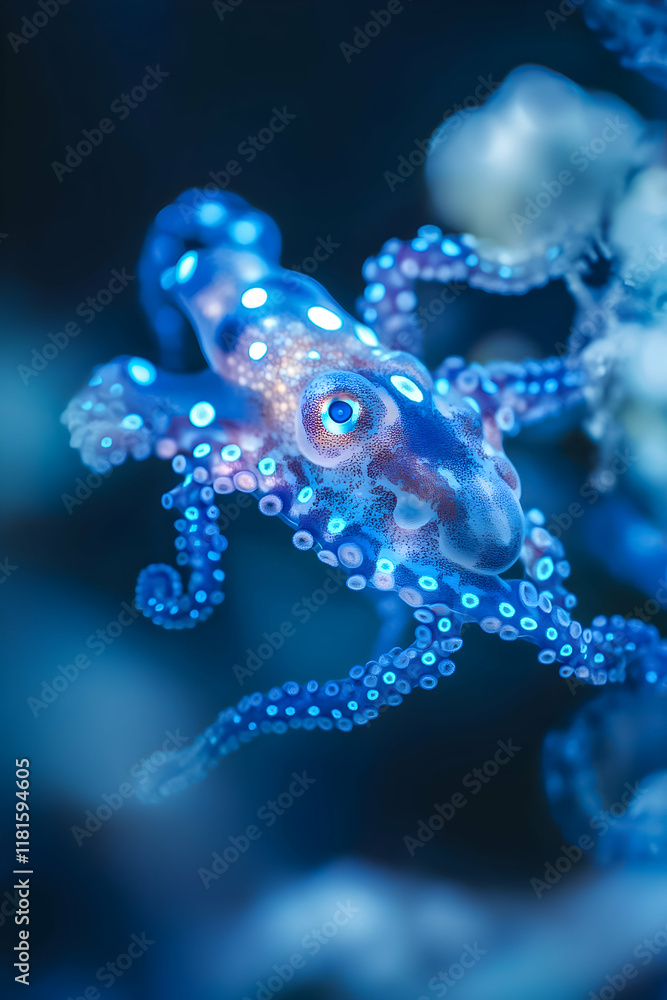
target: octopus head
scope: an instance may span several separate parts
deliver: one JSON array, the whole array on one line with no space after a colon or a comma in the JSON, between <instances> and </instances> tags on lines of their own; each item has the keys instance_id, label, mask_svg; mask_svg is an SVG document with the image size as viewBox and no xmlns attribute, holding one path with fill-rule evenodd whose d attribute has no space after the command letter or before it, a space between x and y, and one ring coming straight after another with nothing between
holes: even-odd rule
<instances>
[{"instance_id":1,"label":"octopus head","mask_svg":"<svg viewBox=\"0 0 667 1000\"><path fill-rule=\"evenodd\" d=\"M453 565L485 574L498 574L516 562L522 542L523 524L518 476L509 461L486 442L479 414L468 404L445 405L434 396L431 379L425 368L404 354L387 355L377 370L333 371L316 376L303 389L296 418L296 444L305 461L304 473L313 489L321 515L319 524L313 524L313 510L309 527L326 539L326 525L334 521L364 543L371 557L391 550L404 565L422 566L428 564Z\"/></svg>"}]
</instances>

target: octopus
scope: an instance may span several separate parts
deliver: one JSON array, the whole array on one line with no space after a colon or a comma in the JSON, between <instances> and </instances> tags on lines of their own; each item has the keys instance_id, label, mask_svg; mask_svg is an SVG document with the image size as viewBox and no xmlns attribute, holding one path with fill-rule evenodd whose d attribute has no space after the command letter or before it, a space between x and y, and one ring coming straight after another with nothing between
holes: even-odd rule
<instances>
[{"instance_id":1,"label":"octopus","mask_svg":"<svg viewBox=\"0 0 667 1000\"><path fill-rule=\"evenodd\" d=\"M346 573L347 588L393 596L415 619L414 641L405 648L394 645L338 680L286 684L241 698L138 790L146 801L157 801L204 777L221 758L262 734L315 729L348 731L397 706L416 688L430 690L453 673L463 625L470 622L504 641L527 640L537 645L540 664L559 663L561 673L598 686L637 674L643 684L666 683L665 650L655 627L636 619L598 617L586 628L573 617L576 598L565 585L571 569L561 542L546 531L542 512L522 509L519 475L503 451L503 437L579 401L585 388L580 372L561 359L480 365L449 357L432 375L417 354L399 347L415 330L416 281L461 280L500 292L523 278L481 255L472 236L445 236L436 225L423 226L412 241L391 240L364 267L363 323L346 312L315 279L280 267L280 235L275 222L234 194L191 190L159 213L147 237L140 265L143 302L171 369L181 366L187 338L194 331L207 365L202 372L172 371L145 358L121 356L98 368L62 416L85 463L98 472L151 455L170 461L180 483L162 497L162 506L176 515L176 567L161 563L144 568L137 581L136 606L158 626L188 628L206 620L223 598L222 556L228 543L218 528L219 499L235 491L252 494L262 514L288 525L293 546Z\"/></svg>"}]
</instances>

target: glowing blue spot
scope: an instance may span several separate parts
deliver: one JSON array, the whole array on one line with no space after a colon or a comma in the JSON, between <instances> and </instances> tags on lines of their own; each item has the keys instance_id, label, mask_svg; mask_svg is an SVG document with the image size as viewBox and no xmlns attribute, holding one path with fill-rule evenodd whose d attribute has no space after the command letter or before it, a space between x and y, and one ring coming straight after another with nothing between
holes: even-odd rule
<instances>
[{"instance_id":1,"label":"glowing blue spot","mask_svg":"<svg viewBox=\"0 0 667 1000\"><path fill-rule=\"evenodd\" d=\"M343 531L346 525L346 521L339 517L332 517L329 521L327 527L327 531L331 534L337 534Z\"/></svg>"},{"instance_id":2,"label":"glowing blue spot","mask_svg":"<svg viewBox=\"0 0 667 1000\"><path fill-rule=\"evenodd\" d=\"M368 346L378 346L379 342L378 338L374 331L368 327L358 323L355 323L355 332L358 339Z\"/></svg>"},{"instance_id":3,"label":"glowing blue spot","mask_svg":"<svg viewBox=\"0 0 667 1000\"><path fill-rule=\"evenodd\" d=\"M424 238L430 243L436 243L442 236L442 232L437 226L429 225L425 225L418 228L418 236Z\"/></svg>"},{"instance_id":4,"label":"glowing blue spot","mask_svg":"<svg viewBox=\"0 0 667 1000\"><path fill-rule=\"evenodd\" d=\"M552 260L558 257L561 252L561 248L557 246L553 246L547 251L546 256L548 260Z\"/></svg>"},{"instance_id":5,"label":"glowing blue spot","mask_svg":"<svg viewBox=\"0 0 667 1000\"><path fill-rule=\"evenodd\" d=\"M258 466L259 470L262 474L266 476L271 475L275 472L276 468L276 463L274 459L270 458L264 458L259 462Z\"/></svg>"},{"instance_id":6,"label":"glowing blue spot","mask_svg":"<svg viewBox=\"0 0 667 1000\"><path fill-rule=\"evenodd\" d=\"M174 284L176 280L176 272L175 267L170 267L164 270L160 277L160 286L165 290L169 290Z\"/></svg>"},{"instance_id":7,"label":"glowing blue spot","mask_svg":"<svg viewBox=\"0 0 667 1000\"><path fill-rule=\"evenodd\" d=\"M197 427L205 427L212 423L216 416L215 408L209 403L205 401L200 401L193 406L189 413L189 418L192 424Z\"/></svg>"},{"instance_id":8,"label":"glowing blue spot","mask_svg":"<svg viewBox=\"0 0 667 1000\"><path fill-rule=\"evenodd\" d=\"M198 259L198 255L196 251L189 251L180 258L175 267L175 271L176 281L180 283L186 282L194 273L197 266Z\"/></svg>"},{"instance_id":9,"label":"glowing blue spot","mask_svg":"<svg viewBox=\"0 0 667 1000\"><path fill-rule=\"evenodd\" d=\"M455 242L447 238L442 241L441 249L444 254L448 256L457 256L461 253L461 249Z\"/></svg>"},{"instance_id":10,"label":"glowing blue spot","mask_svg":"<svg viewBox=\"0 0 667 1000\"><path fill-rule=\"evenodd\" d=\"M655 671L648 671L645 676L647 683L653 684L657 682L658 676Z\"/></svg>"},{"instance_id":11,"label":"glowing blue spot","mask_svg":"<svg viewBox=\"0 0 667 1000\"><path fill-rule=\"evenodd\" d=\"M441 618L438 622L438 628L440 632L447 633L451 628L452 623L450 619L446 618Z\"/></svg>"},{"instance_id":12,"label":"glowing blue spot","mask_svg":"<svg viewBox=\"0 0 667 1000\"><path fill-rule=\"evenodd\" d=\"M374 689L372 689L368 691L367 695L367 699L372 701L377 699L379 695L378 691Z\"/></svg>"},{"instance_id":13,"label":"glowing blue spot","mask_svg":"<svg viewBox=\"0 0 667 1000\"><path fill-rule=\"evenodd\" d=\"M437 580L429 576L423 576L418 579L418 584L423 590L428 591L435 591L437 588Z\"/></svg>"},{"instance_id":14,"label":"glowing blue spot","mask_svg":"<svg viewBox=\"0 0 667 1000\"><path fill-rule=\"evenodd\" d=\"M547 580L552 575L554 568L553 560L548 556L543 556L538 562L536 568L536 576L538 580L543 581Z\"/></svg>"},{"instance_id":15,"label":"glowing blue spot","mask_svg":"<svg viewBox=\"0 0 667 1000\"><path fill-rule=\"evenodd\" d=\"M469 267L474 267L479 263L479 259L475 254L471 254L466 257L465 262Z\"/></svg>"},{"instance_id":16,"label":"glowing blue spot","mask_svg":"<svg viewBox=\"0 0 667 1000\"><path fill-rule=\"evenodd\" d=\"M128 414L123 419L121 423L122 427L127 429L134 430L141 428L143 424L143 418L137 414Z\"/></svg>"},{"instance_id":17,"label":"glowing blue spot","mask_svg":"<svg viewBox=\"0 0 667 1000\"><path fill-rule=\"evenodd\" d=\"M481 384L484 391L492 395L496 394L498 391L498 386L492 381L488 379L484 379Z\"/></svg>"},{"instance_id":18,"label":"glowing blue spot","mask_svg":"<svg viewBox=\"0 0 667 1000\"><path fill-rule=\"evenodd\" d=\"M473 608L479 606L479 597L471 593L464 593L461 598L463 605L467 608Z\"/></svg>"},{"instance_id":19,"label":"glowing blue spot","mask_svg":"<svg viewBox=\"0 0 667 1000\"><path fill-rule=\"evenodd\" d=\"M512 273L512 269L509 267L504 265L499 268L499 276L504 279L511 277Z\"/></svg>"},{"instance_id":20,"label":"glowing blue spot","mask_svg":"<svg viewBox=\"0 0 667 1000\"><path fill-rule=\"evenodd\" d=\"M411 241L411 248L418 252L422 252L427 250L429 246L429 242L425 239L420 237L417 237Z\"/></svg>"},{"instance_id":21,"label":"glowing blue spot","mask_svg":"<svg viewBox=\"0 0 667 1000\"><path fill-rule=\"evenodd\" d=\"M307 486L303 488L299 493L297 498L298 502L302 503L306 503L312 498L313 494L312 488Z\"/></svg>"},{"instance_id":22,"label":"glowing blue spot","mask_svg":"<svg viewBox=\"0 0 667 1000\"><path fill-rule=\"evenodd\" d=\"M81 408L86 411L91 409L92 405L93 405L91 400L88 400L81 404Z\"/></svg>"},{"instance_id":23,"label":"glowing blue spot","mask_svg":"<svg viewBox=\"0 0 667 1000\"><path fill-rule=\"evenodd\" d=\"M393 573L395 569L395 565L392 561L386 558L382 558L377 561L377 568L379 572L385 574L389 574Z\"/></svg>"},{"instance_id":24,"label":"glowing blue spot","mask_svg":"<svg viewBox=\"0 0 667 1000\"><path fill-rule=\"evenodd\" d=\"M248 729L249 731L253 731L257 729L257 724L254 722L250 722L248 725Z\"/></svg>"},{"instance_id":25,"label":"glowing blue spot","mask_svg":"<svg viewBox=\"0 0 667 1000\"><path fill-rule=\"evenodd\" d=\"M207 202L199 207L197 215L200 223L207 226L214 226L221 222L227 213L225 208L217 202Z\"/></svg>"},{"instance_id":26,"label":"glowing blue spot","mask_svg":"<svg viewBox=\"0 0 667 1000\"><path fill-rule=\"evenodd\" d=\"M103 379L99 376L95 376L89 380L88 385L92 387L95 386L102 384Z\"/></svg>"},{"instance_id":27,"label":"glowing blue spot","mask_svg":"<svg viewBox=\"0 0 667 1000\"><path fill-rule=\"evenodd\" d=\"M417 301L417 297L414 292L405 290L398 293L396 297L396 304L399 310L406 312L410 311L415 308Z\"/></svg>"},{"instance_id":28,"label":"glowing blue spot","mask_svg":"<svg viewBox=\"0 0 667 1000\"><path fill-rule=\"evenodd\" d=\"M499 605L499 609L500 613L503 617L510 618L515 614L515 608L509 603L504 602Z\"/></svg>"},{"instance_id":29,"label":"glowing blue spot","mask_svg":"<svg viewBox=\"0 0 667 1000\"><path fill-rule=\"evenodd\" d=\"M358 710L358 704L356 701L352 700L347 703L348 710L353 711L353 712Z\"/></svg>"},{"instance_id":30,"label":"glowing blue spot","mask_svg":"<svg viewBox=\"0 0 667 1000\"><path fill-rule=\"evenodd\" d=\"M249 345L248 354L251 360L256 361L260 360L267 353L267 345L263 342L254 342Z\"/></svg>"},{"instance_id":31,"label":"glowing blue spot","mask_svg":"<svg viewBox=\"0 0 667 1000\"><path fill-rule=\"evenodd\" d=\"M193 521L198 519L199 513L197 508L193 506L186 508L185 513L185 517L189 520Z\"/></svg>"},{"instance_id":32,"label":"glowing blue spot","mask_svg":"<svg viewBox=\"0 0 667 1000\"><path fill-rule=\"evenodd\" d=\"M194 448L193 452L193 456L198 458L207 456L211 452L211 448L210 444L206 443L201 443Z\"/></svg>"},{"instance_id":33,"label":"glowing blue spot","mask_svg":"<svg viewBox=\"0 0 667 1000\"><path fill-rule=\"evenodd\" d=\"M319 352L315 350L311 350L306 353L309 360L318 360L322 357L321 356Z\"/></svg>"},{"instance_id":34,"label":"glowing blue spot","mask_svg":"<svg viewBox=\"0 0 667 1000\"><path fill-rule=\"evenodd\" d=\"M231 226L232 237L238 243L242 245L247 245L255 241L261 231L260 224L247 220L239 220Z\"/></svg>"},{"instance_id":35,"label":"glowing blue spot","mask_svg":"<svg viewBox=\"0 0 667 1000\"><path fill-rule=\"evenodd\" d=\"M132 358L128 363L128 372L130 376L137 384L144 385L150 385L155 381L157 374L155 367L151 362L140 358Z\"/></svg>"},{"instance_id":36,"label":"glowing blue spot","mask_svg":"<svg viewBox=\"0 0 667 1000\"><path fill-rule=\"evenodd\" d=\"M384 298L386 291L385 285L380 282L376 282L367 286L364 293L364 297L369 301L375 303L379 302Z\"/></svg>"},{"instance_id":37,"label":"glowing blue spot","mask_svg":"<svg viewBox=\"0 0 667 1000\"><path fill-rule=\"evenodd\" d=\"M330 331L334 331L340 329L343 324L342 319L331 310L320 306L314 306L308 309L307 315L312 323L322 329Z\"/></svg>"},{"instance_id":38,"label":"glowing blue spot","mask_svg":"<svg viewBox=\"0 0 667 1000\"><path fill-rule=\"evenodd\" d=\"M413 401L420 402L423 400L423 393L419 387L410 379L403 375L393 375L390 379L393 386L402 394Z\"/></svg>"},{"instance_id":39,"label":"glowing blue spot","mask_svg":"<svg viewBox=\"0 0 667 1000\"><path fill-rule=\"evenodd\" d=\"M433 652L428 652L424 653L421 658L422 663L426 665L431 665L436 662L436 657Z\"/></svg>"},{"instance_id":40,"label":"glowing blue spot","mask_svg":"<svg viewBox=\"0 0 667 1000\"><path fill-rule=\"evenodd\" d=\"M551 641L555 640L558 636L557 630L555 628L551 627L546 630L546 634L547 638Z\"/></svg>"},{"instance_id":41,"label":"glowing blue spot","mask_svg":"<svg viewBox=\"0 0 667 1000\"><path fill-rule=\"evenodd\" d=\"M604 655L601 653L597 653L593 658L595 663L603 663L605 659Z\"/></svg>"},{"instance_id":42,"label":"glowing blue spot","mask_svg":"<svg viewBox=\"0 0 667 1000\"><path fill-rule=\"evenodd\" d=\"M274 704L272 704L267 706L266 710L266 714L270 716L274 716L277 714L278 710L277 706Z\"/></svg>"},{"instance_id":43,"label":"glowing blue spot","mask_svg":"<svg viewBox=\"0 0 667 1000\"><path fill-rule=\"evenodd\" d=\"M440 394L444 396L449 392L450 388L450 383L448 379L444 378L440 378L436 380L435 385L436 391Z\"/></svg>"},{"instance_id":44,"label":"glowing blue spot","mask_svg":"<svg viewBox=\"0 0 667 1000\"><path fill-rule=\"evenodd\" d=\"M558 387L558 381L554 378L550 378L545 381L544 386L544 390L548 393L553 393L557 391Z\"/></svg>"},{"instance_id":45,"label":"glowing blue spot","mask_svg":"<svg viewBox=\"0 0 667 1000\"><path fill-rule=\"evenodd\" d=\"M313 716L317 716L320 714L320 710L318 706L314 705L311 705L307 710L309 715Z\"/></svg>"},{"instance_id":46,"label":"glowing blue spot","mask_svg":"<svg viewBox=\"0 0 667 1000\"><path fill-rule=\"evenodd\" d=\"M531 631L537 629L537 622L533 619L529 617L525 617L520 620L520 624L523 629L527 631Z\"/></svg>"},{"instance_id":47,"label":"glowing blue spot","mask_svg":"<svg viewBox=\"0 0 667 1000\"><path fill-rule=\"evenodd\" d=\"M260 307L266 303L268 296L266 290L260 287L252 287L244 292L241 297L241 302L244 307L251 309Z\"/></svg>"},{"instance_id":48,"label":"glowing blue spot","mask_svg":"<svg viewBox=\"0 0 667 1000\"><path fill-rule=\"evenodd\" d=\"M565 644L561 647L559 655L564 656L562 657L567 657L571 655L573 650L571 644Z\"/></svg>"},{"instance_id":49,"label":"glowing blue spot","mask_svg":"<svg viewBox=\"0 0 667 1000\"><path fill-rule=\"evenodd\" d=\"M387 671L383 676L383 681L387 684L393 684L396 680L396 674L391 671Z\"/></svg>"},{"instance_id":50,"label":"glowing blue spot","mask_svg":"<svg viewBox=\"0 0 667 1000\"><path fill-rule=\"evenodd\" d=\"M241 455L241 448L235 444L230 444L221 449L221 457L224 461L231 462L236 461Z\"/></svg>"},{"instance_id":51,"label":"glowing blue spot","mask_svg":"<svg viewBox=\"0 0 667 1000\"><path fill-rule=\"evenodd\" d=\"M205 590L198 590L195 594L195 600L199 603L204 603L207 598L207 594Z\"/></svg>"},{"instance_id":52,"label":"glowing blue spot","mask_svg":"<svg viewBox=\"0 0 667 1000\"><path fill-rule=\"evenodd\" d=\"M112 443L112 438L107 436L108 437L104 437L101 441L101 446L105 448L107 448L111 447Z\"/></svg>"},{"instance_id":53,"label":"glowing blue spot","mask_svg":"<svg viewBox=\"0 0 667 1000\"><path fill-rule=\"evenodd\" d=\"M387 269L392 267L395 261L394 257L390 254L382 254L378 259L377 263L379 267L383 269Z\"/></svg>"},{"instance_id":54,"label":"glowing blue spot","mask_svg":"<svg viewBox=\"0 0 667 1000\"><path fill-rule=\"evenodd\" d=\"M296 710L293 706L288 706L285 710L285 714L288 716L292 716L294 715Z\"/></svg>"}]
</instances>

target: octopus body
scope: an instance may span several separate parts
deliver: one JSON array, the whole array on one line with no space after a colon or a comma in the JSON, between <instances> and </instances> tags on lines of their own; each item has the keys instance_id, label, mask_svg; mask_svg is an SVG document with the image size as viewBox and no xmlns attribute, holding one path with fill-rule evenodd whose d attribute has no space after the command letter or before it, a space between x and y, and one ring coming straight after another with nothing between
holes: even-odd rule
<instances>
[{"instance_id":1,"label":"octopus body","mask_svg":"<svg viewBox=\"0 0 667 1000\"><path fill-rule=\"evenodd\" d=\"M562 544L545 530L541 512L521 510L519 477L503 451L503 435L581 399L582 378L558 360L468 367L461 358L448 358L432 376L415 354L396 349L397 334L414 329L415 280L447 280L451 272L472 282L489 274L467 237L444 236L436 226L425 226L408 246L394 239L365 268L364 324L345 312L315 280L279 266L280 236L272 219L226 192L204 199L194 190L160 213L148 236L140 265L143 301L171 367L179 368L185 338L193 328L208 366L201 374L168 371L143 358L121 357L99 368L62 416L84 461L97 471L152 454L170 461L181 482L161 502L177 514L176 567L152 564L139 575L136 602L146 616L164 627L190 627L205 619L223 598L221 558L227 543L217 527L219 497L237 490L255 495L261 512L288 524L296 549L313 550L322 562L345 569L350 589L395 593L416 618L415 640L408 648L393 647L366 664L352 667L347 677L324 684L290 682L228 708L191 747L177 753L140 792L154 801L202 777L218 759L261 733L297 728L348 729L376 717L381 708L396 706L416 687L430 689L456 669L450 656L462 646L461 626L471 620L508 642L521 638L538 644L540 663L560 662L560 672L597 684L626 678L626 668L641 672L646 651L659 663L665 657L655 628L617 616L586 629L570 615L577 601L564 585L570 571ZM514 580L500 576L518 561L524 573ZM492 280L509 280L501 269Z\"/></svg>"}]
</instances>

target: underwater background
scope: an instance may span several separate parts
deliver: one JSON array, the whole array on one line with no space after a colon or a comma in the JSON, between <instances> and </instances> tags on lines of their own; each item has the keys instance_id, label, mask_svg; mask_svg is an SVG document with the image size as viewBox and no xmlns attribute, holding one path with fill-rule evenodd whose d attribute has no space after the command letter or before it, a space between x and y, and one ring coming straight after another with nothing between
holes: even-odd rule
<instances>
[{"instance_id":1,"label":"underwater background","mask_svg":"<svg viewBox=\"0 0 667 1000\"><path fill-rule=\"evenodd\" d=\"M550 817L539 774L543 737L596 692L561 680L525 643L502 643L471 628L451 680L363 729L258 741L221 765L207 781L154 808L121 793L151 751L193 739L221 707L289 678L326 680L370 658L379 625L372 603L342 586L325 593L326 567L294 550L286 529L234 494L224 505L226 600L196 631L165 632L129 611L140 567L172 556L171 518L157 500L173 484L169 469L152 460L124 465L93 481L69 442L59 414L98 361L121 353L156 358L156 347L137 297L136 265L144 235L156 212L185 188L216 182L272 215L283 233L283 264L311 273L351 312L362 289L361 262L391 236L406 238L432 218L422 168L392 182L400 163L482 83L494 89L518 65L533 62L563 73L585 88L613 92L650 120L665 118L665 92L619 64L575 10L550 24L543 2L406 2L358 54L342 51L373 8L358 2L239 2L232 4L69 0L24 43L10 40L36 6L8 1L0 9L3 72L0 240L2 515L0 602L3 622L1 760L3 891L0 913L5 982L13 989L13 759L31 760L31 987L35 1000L101 995L166 999L378 997L395 1000L446 995L523 999L601 996L643 938L667 927L667 870L658 866L648 875L619 865L602 877L586 855L541 896L530 883L563 854L564 834ZM429 324L425 358L431 368L449 353L469 358L546 356L568 335L574 309L561 281L514 299L466 288ZM582 621L601 613L631 614L661 587L664 539L657 530L638 541L638 561L615 562L604 534L623 524L632 488L622 481L566 527L566 543ZM507 441L507 453L521 475L524 505L558 517L579 497L595 466L595 449L574 411ZM425 844L412 841L435 808L474 783L469 774L494 758L500 742L518 749ZM664 957L652 951L648 969L622 989L634 997L658 997ZM65 151L106 117L114 125L77 165ZM132 108L121 101L151 70L160 83ZM465 954L477 956L463 978L428 983ZM259 138L278 109L289 120L267 143ZM308 777L303 796L289 794L296 775ZM650 619L664 633L667 620L661 611ZM190 368L203 364L193 342ZM271 642L287 622L289 637ZM425 308L436 291L423 287Z\"/></svg>"}]
</instances>

